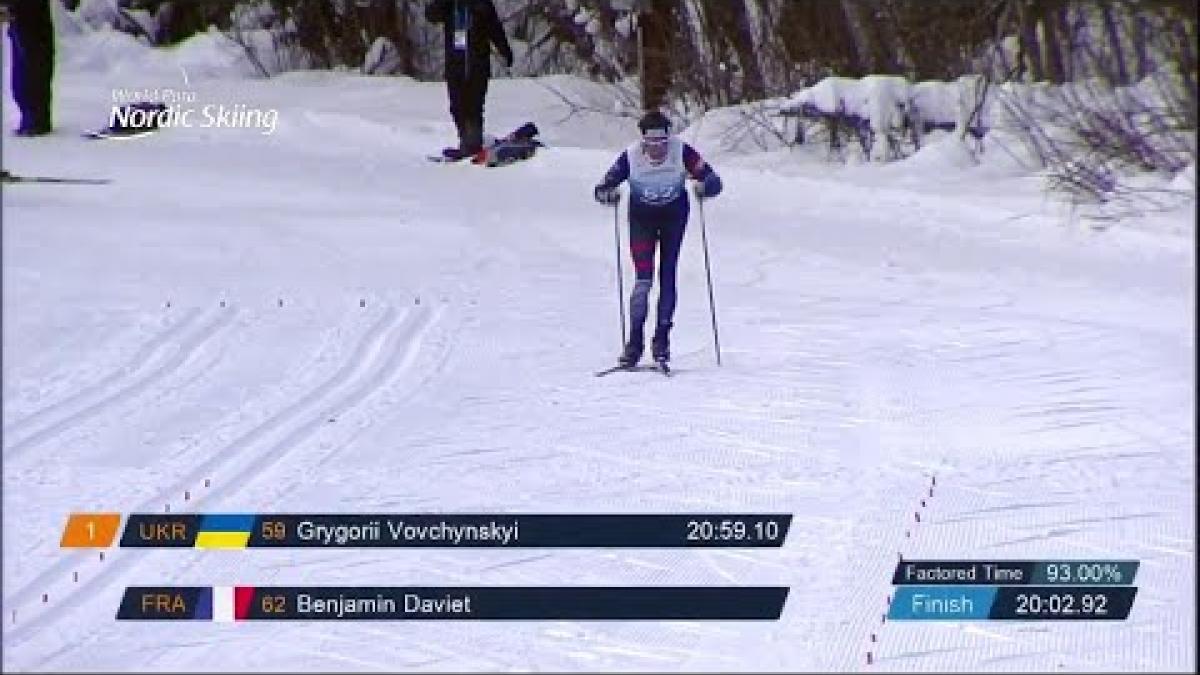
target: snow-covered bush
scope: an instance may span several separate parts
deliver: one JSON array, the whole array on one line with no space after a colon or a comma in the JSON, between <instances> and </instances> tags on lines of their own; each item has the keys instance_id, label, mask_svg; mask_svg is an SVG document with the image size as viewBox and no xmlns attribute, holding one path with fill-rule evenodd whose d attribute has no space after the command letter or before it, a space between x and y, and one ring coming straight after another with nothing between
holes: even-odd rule
<instances>
[{"instance_id":1,"label":"snow-covered bush","mask_svg":"<svg viewBox=\"0 0 1200 675\"><path fill-rule=\"evenodd\" d=\"M977 90L980 85L978 78L964 77L954 82L932 81L913 83L897 76L870 76L859 79L829 77L794 94L781 107L781 114L798 120L795 142L804 143L819 139L828 143L832 156L842 158L847 139L856 142L864 157L875 162L890 161L907 157L921 147L923 136L936 131L955 131L962 137L980 138L986 131L986 115Z\"/></svg>"},{"instance_id":2,"label":"snow-covered bush","mask_svg":"<svg viewBox=\"0 0 1200 675\"><path fill-rule=\"evenodd\" d=\"M1196 163L1196 74L1165 66L1130 86L1113 86L1111 78L1092 77L1062 84L1009 82L990 83L984 76L963 76L956 81L911 83L899 77L871 76L858 79L829 77L792 95L781 108L781 113L799 120L796 142L827 141L832 158L843 158L847 139L856 140L864 158L878 162L904 158L922 146L922 136L935 131L952 131L964 142L998 131L1006 143L1022 146L1009 149L1031 162L1031 170L1045 170L1050 187L1101 202L1129 196L1130 191L1122 187L1122 177L1137 173L1156 173L1170 177ZM983 146L976 142L973 151L980 152Z\"/></svg>"}]
</instances>

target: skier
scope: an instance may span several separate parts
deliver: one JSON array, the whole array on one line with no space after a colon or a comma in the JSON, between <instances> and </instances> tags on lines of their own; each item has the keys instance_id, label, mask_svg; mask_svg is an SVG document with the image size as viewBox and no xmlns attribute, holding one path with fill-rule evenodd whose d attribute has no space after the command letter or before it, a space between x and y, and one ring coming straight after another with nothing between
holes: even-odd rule
<instances>
[{"instance_id":1,"label":"skier","mask_svg":"<svg viewBox=\"0 0 1200 675\"><path fill-rule=\"evenodd\" d=\"M508 68L513 65L513 54L492 0L432 0L426 8L425 18L430 22L444 24L445 75L450 103L450 111L457 129L459 144L458 148L448 148L443 152L449 159L459 159L472 156L481 150L483 143L483 111L491 70L489 46L494 44Z\"/></svg>"},{"instance_id":2,"label":"skier","mask_svg":"<svg viewBox=\"0 0 1200 675\"><path fill-rule=\"evenodd\" d=\"M21 114L21 121L15 133L22 136L39 136L52 132L52 82L55 61L54 30L51 11L50 0L6 0L4 4L10 16L8 31L12 46L11 77L12 92Z\"/></svg>"},{"instance_id":3,"label":"skier","mask_svg":"<svg viewBox=\"0 0 1200 675\"><path fill-rule=\"evenodd\" d=\"M676 270L690 209L684 186L688 176L698 182L696 196L701 199L716 197L722 190L722 182L718 175L691 146L671 134L670 120L662 112L652 111L643 116L638 125L643 138L623 151L594 190L594 198L602 204L614 206L620 201L619 184L628 179L630 186L629 223L629 244L636 275L635 284L630 297L631 328L628 340L618 361L621 366L634 367L644 352L644 327L648 313L648 297L653 281L655 248L660 249L659 291L655 329L652 340L652 358L663 365L670 359L669 338L676 302Z\"/></svg>"}]
</instances>

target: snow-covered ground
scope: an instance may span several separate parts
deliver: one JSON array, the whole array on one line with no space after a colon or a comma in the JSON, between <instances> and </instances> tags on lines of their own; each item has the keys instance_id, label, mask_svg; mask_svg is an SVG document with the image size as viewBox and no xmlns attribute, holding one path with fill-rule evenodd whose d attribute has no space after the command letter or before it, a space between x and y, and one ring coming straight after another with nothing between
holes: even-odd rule
<instances>
[{"instance_id":1,"label":"snow-covered ground","mask_svg":"<svg viewBox=\"0 0 1200 675\"><path fill-rule=\"evenodd\" d=\"M212 39L162 53L131 45L119 34L65 36L57 85L57 134L36 140L4 137L3 166L18 174L111 177L111 186L3 186L3 668L17 670L814 670L1193 670L1195 666L1195 239L1191 207L1098 231L1069 219L1034 179L999 161L972 168L945 144L898 165L833 167L780 154L732 155L699 143L727 183L726 194L705 206L725 365L715 366L696 213L683 254L673 380L642 373L593 378L619 350L611 212L592 203L590 189L633 133L628 120L569 112L546 85L577 91L586 85L566 79L493 81L488 104L489 132L502 133L533 119L549 146L531 161L500 169L426 162L452 136L442 84L309 72L260 81L234 76ZM274 551L110 550L104 559L57 548L69 511L162 511L214 512L792 512L796 518L782 550L392 550ZM781 584L792 588L780 622L416 623L126 623L113 620L124 585L596 585ZM911 559L1141 559L1138 599L1127 623L879 624L898 551ZM78 132L105 124L113 88L186 89L205 102L279 110L277 131L190 128L124 142L84 142ZM5 83L5 126L15 118Z\"/></svg>"}]
</instances>

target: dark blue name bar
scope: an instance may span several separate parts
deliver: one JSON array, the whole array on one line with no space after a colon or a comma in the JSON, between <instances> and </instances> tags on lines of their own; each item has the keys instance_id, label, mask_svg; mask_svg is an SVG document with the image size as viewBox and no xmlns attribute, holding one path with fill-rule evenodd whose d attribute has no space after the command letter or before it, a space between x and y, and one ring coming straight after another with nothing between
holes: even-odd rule
<instances>
[{"instance_id":1,"label":"dark blue name bar","mask_svg":"<svg viewBox=\"0 0 1200 675\"><path fill-rule=\"evenodd\" d=\"M789 514L632 514L628 515L566 514L314 514L130 514L120 540L122 547L169 548L360 548L402 547L525 548L676 548L695 547L776 548L783 545L793 517Z\"/></svg>"},{"instance_id":2,"label":"dark blue name bar","mask_svg":"<svg viewBox=\"0 0 1200 675\"><path fill-rule=\"evenodd\" d=\"M127 587L116 618L120 620L267 621L530 620L779 620L789 590L784 587L269 587Z\"/></svg>"}]
</instances>

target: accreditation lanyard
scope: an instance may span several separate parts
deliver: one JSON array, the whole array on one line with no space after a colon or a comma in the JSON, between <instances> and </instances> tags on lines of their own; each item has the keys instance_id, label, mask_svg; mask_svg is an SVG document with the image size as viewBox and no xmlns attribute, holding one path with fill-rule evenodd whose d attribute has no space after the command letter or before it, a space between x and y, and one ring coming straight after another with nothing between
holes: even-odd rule
<instances>
[{"instance_id":1,"label":"accreditation lanyard","mask_svg":"<svg viewBox=\"0 0 1200 675\"><path fill-rule=\"evenodd\" d=\"M468 3L454 2L454 24L453 47L457 52L465 52L468 46L468 33L470 26L470 12Z\"/></svg>"}]
</instances>

